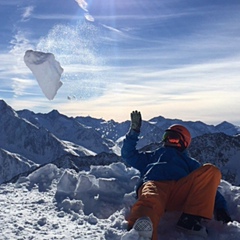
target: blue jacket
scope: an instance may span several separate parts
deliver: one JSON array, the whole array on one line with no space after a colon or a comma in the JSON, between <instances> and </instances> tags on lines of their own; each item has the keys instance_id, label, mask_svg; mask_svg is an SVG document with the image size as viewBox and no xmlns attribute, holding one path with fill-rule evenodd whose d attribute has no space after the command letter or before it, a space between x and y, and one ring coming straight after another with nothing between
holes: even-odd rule
<instances>
[{"instance_id":1,"label":"blue jacket","mask_svg":"<svg viewBox=\"0 0 240 240\"><path fill-rule=\"evenodd\" d=\"M123 146L121 150L121 154L124 161L131 166L139 170L141 179L141 183L151 180L158 181L168 181L174 180L176 181L188 175L193 171L200 167L201 165L198 161L188 156L187 151L181 152L174 148L170 147L162 147L154 152L139 153L136 149L136 145L138 140L139 133L132 130L126 135L126 137L123 142ZM217 191L215 202L215 209L223 208L227 210L227 206L226 201L219 191Z\"/></svg>"}]
</instances>

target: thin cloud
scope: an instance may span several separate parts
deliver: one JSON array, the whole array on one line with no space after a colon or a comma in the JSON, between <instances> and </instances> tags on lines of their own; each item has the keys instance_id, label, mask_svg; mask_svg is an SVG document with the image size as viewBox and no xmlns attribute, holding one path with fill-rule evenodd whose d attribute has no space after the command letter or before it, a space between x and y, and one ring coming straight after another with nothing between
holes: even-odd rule
<instances>
[{"instance_id":1,"label":"thin cloud","mask_svg":"<svg viewBox=\"0 0 240 240\"><path fill-rule=\"evenodd\" d=\"M90 14L88 10L88 3L84 0L75 0L78 4L86 13L84 15L85 19L90 22L94 22L95 20L93 16L91 15Z\"/></svg>"},{"instance_id":2,"label":"thin cloud","mask_svg":"<svg viewBox=\"0 0 240 240\"><path fill-rule=\"evenodd\" d=\"M191 119L200 119L213 122L226 116L226 120L240 119L236 113L240 104L239 95L240 85L238 77L240 74L239 61L240 63L239 42L240 33L238 29L239 15L238 8L230 3L185 3L181 1L152 1L148 3L141 1L117 1L113 4L107 5L108 1L93 1L88 7L86 0L75 0L80 7L76 6L77 14L56 10L40 11L41 1L36 2L36 9L30 6L24 9L20 17L24 22L14 25L19 31L12 37L10 53L0 54L1 86L7 87L6 91L13 89L16 100L12 106L17 109L27 107L34 111L50 111L54 108L65 114L73 116L86 115L118 120L129 119L129 112L137 108L142 111L145 119L161 115L172 118ZM24 65L23 60L24 52L29 49L53 52L66 71L63 77L64 86L51 104L44 97L29 69ZM81 88L84 81L84 90L102 88L101 93L96 97L83 100ZM39 22L47 22L43 30L49 33L41 36L39 40L30 38L42 34L35 34L36 27ZM80 21L90 9L97 24L86 24ZM80 94L75 98L67 95L72 92ZM2 0L0 4L8 4L13 1ZM31 100L25 101L27 94L31 94ZM65 20L66 24L59 25L59 20ZM30 24L35 28L29 28Z\"/></svg>"},{"instance_id":3,"label":"thin cloud","mask_svg":"<svg viewBox=\"0 0 240 240\"><path fill-rule=\"evenodd\" d=\"M32 42L27 38L26 33L22 31L18 31L13 37L10 43L12 47L11 48L10 53L12 54L16 57L23 56L23 54L26 50L27 49L31 48L34 46L30 43Z\"/></svg>"},{"instance_id":4,"label":"thin cloud","mask_svg":"<svg viewBox=\"0 0 240 240\"><path fill-rule=\"evenodd\" d=\"M29 73L28 69L25 65L23 59L26 50L31 49L32 47L29 40L27 39L25 35L22 31L18 31L14 36L12 40L11 41L11 45L12 47L9 53L5 53L4 55L0 55L0 59L8 59L3 68L3 76L1 73L1 79L8 79L8 83L4 82L11 88L13 92L15 97L18 96L22 96L23 94L27 94L27 89L35 85L34 81L27 80L26 78Z\"/></svg>"},{"instance_id":5,"label":"thin cloud","mask_svg":"<svg viewBox=\"0 0 240 240\"><path fill-rule=\"evenodd\" d=\"M34 10L34 6L29 6L25 8L24 7L24 11L21 17L21 21L25 21L29 20Z\"/></svg>"},{"instance_id":6,"label":"thin cloud","mask_svg":"<svg viewBox=\"0 0 240 240\"><path fill-rule=\"evenodd\" d=\"M77 16L77 15L74 16L70 14L56 14L52 13L54 14L34 14L31 16L33 19L48 20L81 20L82 18L82 16L81 15Z\"/></svg>"},{"instance_id":7,"label":"thin cloud","mask_svg":"<svg viewBox=\"0 0 240 240\"><path fill-rule=\"evenodd\" d=\"M20 101L19 98L14 98L16 97L7 100L7 104L9 104L15 110L22 110L28 108L26 109L31 109L36 112L39 112L39 109L41 109L41 112L44 113L50 112L52 109L53 108L49 107L49 103L47 99L39 97L41 95L38 95L38 96L34 98L33 97L31 101L30 102L28 96L21 96Z\"/></svg>"},{"instance_id":8,"label":"thin cloud","mask_svg":"<svg viewBox=\"0 0 240 240\"><path fill-rule=\"evenodd\" d=\"M24 95L29 94L27 90L28 89L31 87L36 85L36 83L32 80L23 79L19 78L12 78L12 88L14 92L14 96L17 97L15 96L20 96ZM32 92L31 95L33 94Z\"/></svg>"},{"instance_id":9,"label":"thin cloud","mask_svg":"<svg viewBox=\"0 0 240 240\"><path fill-rule=\"evenodd\" d=\"M122 33L122 31L121 31L116 28L109 26L108 26L104 24L102 24L103 27L107 29L118 33Z\"/></svg>"},{"instance_id":10,"label":"thin cloud","mask_svg":"<svg viewBox=\"0 0 240 240\"><path fill-rule=\"evenodd\" d=\"M84 11L89 11L87 9L88 5L86 1L84 0L75 0L78 4Z\"/></svg>"}]
</instances>

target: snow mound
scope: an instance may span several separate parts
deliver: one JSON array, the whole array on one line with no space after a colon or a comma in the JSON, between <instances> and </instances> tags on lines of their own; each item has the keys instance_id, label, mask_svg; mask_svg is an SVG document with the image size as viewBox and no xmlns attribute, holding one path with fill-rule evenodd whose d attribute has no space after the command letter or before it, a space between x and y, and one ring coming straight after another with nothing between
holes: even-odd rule
<instances>
[{"instance_id":1,"label":"snow mound","mask_svg":"<svg viewBox=\"0 0 240 240\"><path fill-rule=\"evenodd\" d=\"M40 87L45 96L50 100L53 100L58 90L62 85L62 82L60 81L61 75L63 72L63 68L61 67L59 62L55 60L55 56L51 53L46 53L38 51L28 50L25 53L24 57L24 61L28 68L30 69L37 80Z\"/></svg>"},{"instance_id":2,"label":"snow mound","mask_svg":"<svg viewBox=\"0 0 240 240\"><path fill-rule=\"evenodd\" d=\"M138 179L136 176L136 170L132 169L127 170L127 168L121 163L114 163L108 166L92 166L89 172L81 172L76 175L73 170L66 169L63 174L58 183L55 198L59 206L61 206L64 200L67 199L81 200L83 204L83 211L86 215L93 214L99 218L107 218L127 204L134 201L134 192L132 192L136 183Z\"/></svg>"},{"instance_id":3,"label":"snow mound","mask_svg":"<svg viewBox=\"0 0 240 240\"><path fill-rule=\"evenodd\" d=\"M88 171L75 172L74 170L58 168L52 164L48 164L39 168L27 177L21 177L15 184L11 183L0 185L0 206L1 214L0 218L1 232L1 239L54 239L101 240L138 240L137 232L133 230L127 232L127 223L125 219L128 215L131 207L135 201L134 185L138 179L138 174L135 169L126 167L123 163L118 162L105 166L94 166ZM234 186L225 181L221 181L219 189L228 202L230 214L234 221L225 225L214 220L205 223L209 233L207 240L238 240L240 235L240 187ZM176 223L181 213L177 212L170 213L166 212L161 220L158 229L159 240L200 240L200 239L176 230Z\"/></svg>"}]
</instances>

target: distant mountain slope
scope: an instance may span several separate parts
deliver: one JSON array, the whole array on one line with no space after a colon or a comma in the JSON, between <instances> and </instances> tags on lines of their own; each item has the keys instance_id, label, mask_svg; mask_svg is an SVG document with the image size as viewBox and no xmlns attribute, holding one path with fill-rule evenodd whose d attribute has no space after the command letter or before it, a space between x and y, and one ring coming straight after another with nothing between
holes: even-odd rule
<instances>
[{"instance_id":1,"label":"distant mountain slope","mask_svg":"<svg viewBox=\"0 0 240 240\"><path fill-rule=\"evenodd\" d=\"M108 121L101 119L96 119L89 117L81 117L71 118L61 114L55 110L47 114L36 114L28 110L15 111L2 100L0 100L0 169L0 183L8 180L25 171L27 172L38 165L43 165L50 162L56 165L60 168L71 168L77 171L81 169L88 168L92 165L106 165L112 162L122 161L120 154L123 139L129 128L130 124L129 120L122 123L119 123L112 120ZM144 150L151 150L162 145L160 143L164 130L170 125L176 123L181 123L188 127L194 137L191 145L189 149L190 154L202 163L209 162L216 164L222 171L224 179L236 185L240 185L240 142L239 127L229 123L224 122L216 126L206 124L202 122L186 122L176 119L166 119L162 117L157 117L147 121L143 121L141 134L137 148Z\"/></svg>"},{"instance_id":2,"label":"distant mountain slope","mask_svg":"<svg viewBox=\"0 0 240 240\"><path fill-rule=\"evenodd\" d=\"M215 126L206 124L200 121L183 121L179 119L166 119L163 117L159 116L151 119L148 121L156 125L160 128L164 130L168 128L168 126L172 125L173 124L182 124L188 128L193 138L204 134L211 133L217 133L221 132L226 134L229 135L235 135L240 134L240 126L237 126L233 124L229 123L225 121Z\"/></svg>"},{"instance_id":3,"label":"distant mountain slope","mask_svg":"<svg viewBox=\"0 0 240 240\"><path fill-rule=\"evenodd\" d=\"M102 119L91 118L90 116L86 117L82 117L70 118L57 112L55 109L47 114L36 114L28 110L23 110L21 111L17 111L18 115L39 127L44 127L60 139L70 141L87 148L96 153L105 152L113 152L114 146L118 140L118 146L121 146L120 140L127 132L130 126L130 121L128 120L121 123L116 122L113 120L106 121ZM161 116L150 119L149 121L143 120L140 140L137 147L143 147L153 142L157 142L161 141L163 133L171 124L184 124L189 130L193 138L205 134L221 132L231 136L240 134L240 127L234 125L228 122L224 122L216 126L212 125L208 125L200 121L192 122L194 121L183 121L179 119L167 119Z\"/></svg>"},{"instance_id":4,"label":"distant mountain slope","mask_svg":"<svg viewBox=\"0 0 240 240\"><path fill-rule=\"evenodd\" d=\"M38 166L38 165L28 159L21 156L17 154L14 154L2 149L0 149L0 184L4 182L8 181L13 178L12 177L23 173L28 171L36 169Z\"/></svg>"},{"instance_id":5,"label":"distant mountain slope","mask_svg":"<svg viewBox=\"0 0 240 240\"><path fill-rule=\"evenodd\" d=\"M223 122L217 125L216 128L218 131L219 132L226 133L224 134L231 135L235 135L240 134L240 126L237 126L225 121L223 121Z\"/></svg>"},{"instance_id":6,"label":"distant mountain slope","mask_svg":"<svg viewBox=\"0 0 240 240\"><path fill-rule=\"evenodd\" d=\"M203 163L209 162L214 164L220 168L224 179L236 185L240 185L240 135L232 136L227 135L223 133L217 133L213 134L206 134L193 139L189 149L191 156Z\"/></svg>"},{"instance_id":7,"label":"distant mountain slope","mask_svg":"<svg viewBox=\"0 0 240 240\"><path fill-rule=\"evenodd\" d=\"M17 112L19 116L27 120L37 126L45 128L53 134L58 138L62 140L66 140L82 146L96 153L105 152L111 152L111 148L114 146L114 142L108 138L103 137L101 133L96 130L94 126L89 126L91 125L86 126L80 123L77 119L60 114L58 111L54 110L47 114L39 114L41 113L36 114L27 110Z\"/></svg>"},{"instance_id":8,"label":"distant mountain slope","mask_svg":"<svg viewBox=\"0 0 240 240\"><path fill-rule=\"evenodd\" d=\"M38 164L42 164L50 162L69 151L66 144L62 142L46 129L41 127L36 126L24 119L19 117L15 111L7 105L0 102L0 112L5 114L0 114L0 147L8 151L13 153L17 153L34 162Z\"/></svg>"}]
</instances>

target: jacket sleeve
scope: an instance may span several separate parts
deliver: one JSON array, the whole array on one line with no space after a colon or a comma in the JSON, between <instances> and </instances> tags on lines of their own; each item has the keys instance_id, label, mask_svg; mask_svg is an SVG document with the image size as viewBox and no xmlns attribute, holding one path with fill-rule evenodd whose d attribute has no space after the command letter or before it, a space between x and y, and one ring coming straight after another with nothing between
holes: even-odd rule
<instances>
[{"instance_id":1,"label":"jacket sleeve","mask_svg":"<svg viewBox=\"0 0 240 240\"><path fill-rule=\"evenodd\" d=\"M139 138L139 133L133 130L130 130L126 135L125 140L124 138L123 145L121 151L121 155L124 161L129 165L137 169L142 173L145 169L145 168L153 159L152 153L139 153L139 152L136 148L137 142Z\"/></svg>"}]
</instances>

